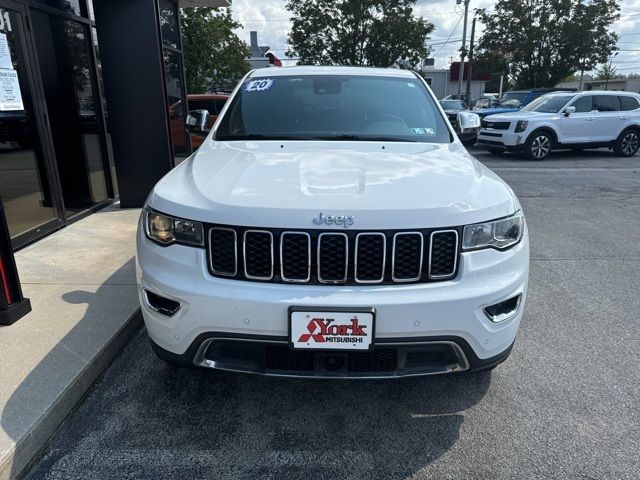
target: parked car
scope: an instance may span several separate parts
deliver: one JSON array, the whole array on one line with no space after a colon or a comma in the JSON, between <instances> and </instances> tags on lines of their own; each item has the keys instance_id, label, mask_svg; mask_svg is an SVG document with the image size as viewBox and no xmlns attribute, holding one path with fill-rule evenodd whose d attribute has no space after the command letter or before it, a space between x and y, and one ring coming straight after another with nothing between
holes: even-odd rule
<instances>
[{"instance_id":1,"label":"parked car","mask_svg":"<svg viewBox=\"0 0 640 480\"><path fill-rule=\"evenodd\" d=\"M489 369L504 361L511 351L523 312L529 267L529 242L523 213L515 194L500 178L469 155L454 134L425 80L414 72L397 69L311 66L253 70L240 82L210 133L197 110L186 121L192 133L208 135L197 152L167 174L152 190L141 216L137 240L137 278L143 318L155 352L164 360L180 365L287 376L376 378L421 375Z\"/></svg>"},{"instance_id":2,"label":"parked car","mask_svg":"<svg viewBox=\"0 0 640 480\"><path fill-rule=\"evenodd\" d=\"M476 100L473 105L473 109L481 109L492 108L498 106L499 102L498 94L489 94L485 93L485 94Z\"/></svg>"},{"instance_id":3,"label":"parked car","mask_svg":"<svg viewBox=\"0 0 640 480\"><path fill-rule=\"evenodd\" d=\"M474 108L473 112L478 114L482 118L486 116L502 113L515 112L541 96L556 91L562 91L566 92L571 90L556 88L539 88L537 89L510 91L503 94L503 95L495 106L487 108Z\"/></svg>"},{"instance_id":4,"label":"parked car","mask_svg":"<svg viewBox=\"0 0 640 480\"><path fill-rule=\"evenodd\" d=\"M191 94L187 95L188 107L187 113L193 110L199 110L203 109L209 112L207 123L208 127L211 127L224 106L229 96L225 94ZM169 112L172 140L174 148L186 148L185 124L184 117L185 113L181 101L177 101L169 107ZM191 135L191 143L194 150L200 146L202 142L202 137L195 135Z\"/></svg>"},{"instance_id":5,"label":"parked car","mask_svg":"<svg viewBox=\"0 0 640 480\"><path fill-rule=\"evenodd\" d=\"M455 99L448 100L442 99L440 103L448 119L461 142L466 146L473 145L476 141L479 130L480 122L477 122L478 126L467 128L462 128L458 120L458 115L462 112L470 112L466 105L462 100L453 100Z\"/></svg>"},{"instance_id":6,"label":"parked car","mask_svg":"<svg viewBox=\"0 0 640 480\"><path fill-rule=\"evenodd\" d=\"M628 92L608 91L587 91L579 93L552 93L539 98L517 112L487 116L481 121L481 128L478 138L478 144L484 146L491 152L515 151L522 152L528 159L541 160L547 158L554 149L577 149L607 147L612 149L617 156L632 156L637 152L640 145L640 95Z\"/></svg>"}]
</instances>

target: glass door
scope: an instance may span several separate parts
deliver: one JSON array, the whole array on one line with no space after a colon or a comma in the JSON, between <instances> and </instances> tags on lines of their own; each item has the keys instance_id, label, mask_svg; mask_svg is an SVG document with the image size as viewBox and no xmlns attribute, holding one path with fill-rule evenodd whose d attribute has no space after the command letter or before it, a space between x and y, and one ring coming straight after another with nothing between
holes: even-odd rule
<instances>
[{"instance_id":1,"label":"glass door","mask_svg":"<svg viewBox=\"0 0 640 480\"><path fill-rule=\"evenodd\" d=\"M62 222L60 197L52 180L52 164L46 141L45 110L38 107L41 97L34 81L32 54L27 39L24 6L7 0L0 0L0 193L14 247L18 247L60 226Z\"/></svg>"},{"instance_id":2,"label":"glass door","mask_svg":"<svg viewBox=\"0 0 640 480\"><path fill-rule=\"evenodd\" d=\"M64 207L64 213L67 218L92 208L109 199L105 161L106 157L100 137L99 94L91 55L91 42L88 24L80 21L31 8L32 29L37 47L38 60L49 118Z\"/></svg>"}]
</instances>

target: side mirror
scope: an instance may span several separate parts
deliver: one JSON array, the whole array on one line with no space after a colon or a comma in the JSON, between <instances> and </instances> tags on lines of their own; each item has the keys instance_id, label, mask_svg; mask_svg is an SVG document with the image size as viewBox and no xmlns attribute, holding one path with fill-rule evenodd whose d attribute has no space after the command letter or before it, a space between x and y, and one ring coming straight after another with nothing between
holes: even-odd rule
<instances>
[{"instance_id":1,"label":"side mirror","mask_svg":"<svg viewBox=\"0 0 640 480\"><path fill-rule=\"evenodd\" d=\"M564 113L565 117L567 117L572 114L575 113L576 109L574 106L569 106L565 108L565 112Z\"/></svg>"},{"instance_id":2,"label":"side mirror","mask_svg":"<svg viewBox=\"0 0 640 480\"><path fill-rule=\"evenodd\" d=\"M471 112L466 111L462 111L457 114L457 122L461 133L468 129L480 129L480 119L479 115Z\"/></svg>"},{"instance_id":3,"label":"side mirror","mask_svg":"<svg viewBox=\"0 0 640 480\"><path fill-rule=\"evenodd\" d=\"M208 123L209 113L205 108L200 110L193 110L189 112L186 118L185 124L185 128L188 133L204 137L209 133Z\"/></svg>"}]
</instances>

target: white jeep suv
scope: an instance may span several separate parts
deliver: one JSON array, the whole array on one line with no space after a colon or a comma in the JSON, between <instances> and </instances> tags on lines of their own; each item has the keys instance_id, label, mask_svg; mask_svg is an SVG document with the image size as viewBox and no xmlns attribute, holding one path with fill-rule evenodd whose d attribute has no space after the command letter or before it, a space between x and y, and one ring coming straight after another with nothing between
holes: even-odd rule
<instances>
[{"instance_id":1,"label":"white jeep suv","mask_svg":"<svg viewBox=\"0 0 640 480\"><path fill-rule=\"evenodd\" d=\"M469 155L456 136L424 79L406 70L335 67L294 67L251 71L237 87L201 147L154 186L142 215L137 240L137 270L142 311L154 351L169 363L275 375L323 377L391 377L489 369L508 358L521 320L527 287L530 248L524 217L515 194L500 178ZM193 111L187 119L190 133L205 130L207 111Z\"/></svg>"},{"instance_id":2,"label":"white jeep suv","mask_svg":"<svg viewBox=\"0 0 640 480\"><path fill-rule=\"evenodd\" d=\"M547 94L535 100L517 112L492 115L483 118L477 144L486 147L490 152L500 153L506 150L522 152L530 160L543 160L555 149L574 149L610 147L616 155L629 157L635 154L640 146L640 95L628 92L610 91L586 91L579 93L564 92Z\"/></svg>"}]
</instances>

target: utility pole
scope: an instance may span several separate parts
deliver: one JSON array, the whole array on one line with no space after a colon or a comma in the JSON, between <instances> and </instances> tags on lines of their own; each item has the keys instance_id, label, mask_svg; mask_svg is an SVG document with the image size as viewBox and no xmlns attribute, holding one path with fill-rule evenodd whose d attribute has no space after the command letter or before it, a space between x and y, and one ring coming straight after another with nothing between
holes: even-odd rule
<instances>
[{"instance_id":1,"label":"utility pole","mask_svg":"<svg viewBox=\"0 0 640 480\"><path fill-rule=\"evenodd\" d=\"M471 32L469 54L469 61L468 59L469 66L467 75L466 92L466 98L469 108L471 108L471 102L470 104L471 96L471 87L472 71L472 67L474 47L474 38L475 32L476 18L474 14Z\"/></svg>"},{"instance_id":2,"label":"utility pole","mask_svg":"<svg viewBox=\"0 0 640 480\"><path fill-rule=\"evenodd\" d=\"M462 90L462 86L464 71L464 63L466 43L467 22L469 2L471 0L464 0L464 7L463 32L461 53L460 57L461 57L459 72L458 93L458 99L461 99ZM461 4L462 0L457 0L457 4Z\"/></svg>"}]
</instances>

